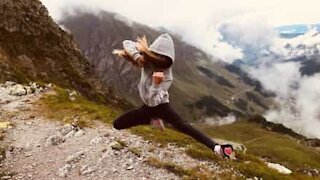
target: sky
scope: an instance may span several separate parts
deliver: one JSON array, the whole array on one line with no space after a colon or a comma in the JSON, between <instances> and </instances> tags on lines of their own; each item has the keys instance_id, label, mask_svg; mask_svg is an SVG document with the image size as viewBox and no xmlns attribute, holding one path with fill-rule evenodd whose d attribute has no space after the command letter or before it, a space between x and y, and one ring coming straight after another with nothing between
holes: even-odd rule
<instances>
[{"instance_id":1,"label":"sky","mask_svg":"<svg viewBox=\"0 0 320 180\"><path fill-rule=\"evenodd\" d=\"M249 40L259 38L260 34L265 32L272 33L270 29L276 26L291 24L312 24L320 22L320 14L317 7L320 7L320 1L316 0L270 0L266 1L252 0L183 0L136 0L134 1L121 0L41 0L49 10L50 15L57 21L63 17L63 11L71 12L74 7L80 7L93 12L97 12L100 10L105 10L115 12L138 22L154 27L163 27L174 33L181 35L182 39L200 48L206 52L227 62L231 62L244 56L239 48L223 41L219 27L224 24L237 24L235 28L241 26L243 30L251 29L250 34L245 35Z\"/></svg>"},{"instance_id":2,"label":"sky","mask_svg":"<svg viewBox=\"0 0 320 180\"><path fill-rule=\"evenodd\" d=\"M122 0L41 0L49 9L50 13L54 18L59 19L61 16L61 11L65 8L80 6L82 5L88 8L95 9L102 9L117 12L130 18L136 21L152 25L161 26L170 25L185 22L192 22L201 23L205 22L214 24L220 21L224 21L235 17L246 16L265 16L274 25L305 23L309 24L320 22L320 14L318 8L320 5L320 1L316 0L270 0L266 1L248 0L187 0L189 1L181 0L136 0L134 1Z\"/></svg>"}]
</instances>

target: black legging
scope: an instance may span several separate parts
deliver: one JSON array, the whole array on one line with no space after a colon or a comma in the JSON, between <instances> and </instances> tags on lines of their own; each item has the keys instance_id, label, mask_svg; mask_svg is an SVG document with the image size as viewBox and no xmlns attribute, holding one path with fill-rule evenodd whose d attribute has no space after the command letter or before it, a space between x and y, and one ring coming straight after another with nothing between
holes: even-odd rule
<instances>
[{"instance_id":1,"label":"black legging","mask_svg":"<svg viewBox=\"0 0 320 180\"><path fill-rule=\"evenodd\" d=\"M121 116L116 119L113 124L114 128L119 129L117 130L129 128L134 126L141 125L150 124L150 120L153 118L159 118L171 124L178 130L192 137L205 145L212 150L216 143L210 138L198 130L193 127L187 122L180 117L172 108L169 103L165 103L159 105L155 107L149 107L145 105L137 109L132 110L127 112Z\"/></svg>"}]
</instances>

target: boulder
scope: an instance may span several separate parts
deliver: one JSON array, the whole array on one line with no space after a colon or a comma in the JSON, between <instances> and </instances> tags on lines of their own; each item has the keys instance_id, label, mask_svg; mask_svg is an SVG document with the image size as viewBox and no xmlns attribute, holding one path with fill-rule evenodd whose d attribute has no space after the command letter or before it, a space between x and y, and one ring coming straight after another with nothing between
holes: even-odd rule
<instances>
[{"instance_id":1,"label":"boulder","mask_svg":"<svg viewBox=\"0 0 320 180\"><path fill-rule=\"evenodd\" d=\"M279 173L286 174L291 174L292 172L291 170L282 165L274 163L267 162L267 165L269 168L277 170Z\"/></svg>"},{"instance_id":2,"label":"boulder","mask_svg":"<svg viewBox=\"0 0 320 180\"><path fill-rule=\"evenodd\" d=\"M19 84L17 84L15 85L10 88L10 93L8 94L12 95L17 96L22 96L27 94L27 90L24 88L25 87Z\"/></svg>"}]
</instances>

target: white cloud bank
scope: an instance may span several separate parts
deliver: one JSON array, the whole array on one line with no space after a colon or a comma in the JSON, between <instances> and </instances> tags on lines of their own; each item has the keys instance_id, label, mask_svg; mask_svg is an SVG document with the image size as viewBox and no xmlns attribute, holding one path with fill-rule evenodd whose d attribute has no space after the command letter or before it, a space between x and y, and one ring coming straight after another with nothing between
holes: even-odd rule
<instances>
[{"instance_id":1,"label":"white cloud bank","mask_svg":"<svg viewBox=\"0 0 320 180\"><path fill-rule=\"evenodd\" d=\"M279 104L275 107L270 109L265 115L268 120L273 122L282 123L296 131L309 137L315 137L320 138L320 73L317 73L310 76L305 75L301 75L300 68L302 66L301 62L285 61L283 60L297 59L295 58L303 57L303 61L307 61L311 58L317 57L320 64L320 56L319 52L320 48L320 34L312 29L305 34L292 39L278 39L276 38L269 48L273 55L266 56L257 58L258 66L250 68L249 72L252 76L260 81L264 87L276 93L276 100Z\"/></svg>"}]
</instances>

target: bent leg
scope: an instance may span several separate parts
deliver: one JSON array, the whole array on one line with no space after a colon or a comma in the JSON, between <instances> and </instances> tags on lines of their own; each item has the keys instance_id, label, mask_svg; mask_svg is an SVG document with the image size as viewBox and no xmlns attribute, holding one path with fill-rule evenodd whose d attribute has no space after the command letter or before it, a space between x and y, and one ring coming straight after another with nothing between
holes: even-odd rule
<instances>
[{"instance_id":1,"label":"bent leg","mask_svg":"<svg viewBox=\"0 0 320 180\"><path fill-rule=\"evenodd\" d=\"M146 107L144 106L141 107L137 109L131 110L122 115L116 119L113 123L114 128L119 129L117 130L124 129L139 125L148 124L150 123L150 116L148 111L146 111Z\"/></svg>"},{"instance_id":2,"label":"bent leg","mask_svg":"<svg viewBox=\"0 0 320 180\"><path fill-rule=\"evenodd\" d=\"M201 143L207 146L208 148L213 149L215 144L216 144L211 138L207 136L203 133L192 126L187 122L180 117L170 106L168 103L160 108L158 116L167 122L171 124L178 130L190 136Z\"/></svg>"}]
</instances>

